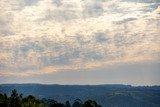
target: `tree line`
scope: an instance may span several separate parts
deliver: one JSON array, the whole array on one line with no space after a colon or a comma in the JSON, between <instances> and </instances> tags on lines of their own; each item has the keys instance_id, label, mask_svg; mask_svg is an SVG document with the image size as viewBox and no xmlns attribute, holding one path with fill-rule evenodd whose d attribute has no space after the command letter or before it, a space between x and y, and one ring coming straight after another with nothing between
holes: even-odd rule
<instances>
[{"instance_id":1,"label":"tree line","mask_svg":"<svg viewBox=\"0 0 160 107\"><path fill-rule=\"evenodd\" d=\"M70 104L69 100L64 103L58 102L52 99L45 99L47 98L39 99L37 98L32 95L29 95L25 97L24 98L22 94L18 94L17 90L15 89L13 90L12 91L10 96L7 96L7 94L4 94L0 93L0 107L102 107L101 105L97 104L97 102L93 100L88 100L83 102L79 99L76 99L73 104Z\"/></svg>"}]
</instances>

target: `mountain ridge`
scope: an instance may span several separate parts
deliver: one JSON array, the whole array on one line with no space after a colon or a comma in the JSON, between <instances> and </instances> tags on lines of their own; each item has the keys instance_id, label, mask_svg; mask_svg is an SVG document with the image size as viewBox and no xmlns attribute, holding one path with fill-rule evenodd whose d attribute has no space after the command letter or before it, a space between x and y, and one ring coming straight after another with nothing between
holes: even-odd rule
<instances>
[{"instance_id":1,"label":"mountain ridge","mask_svg":"<svg viewBox=\"0 0 160 107\"><path fill-rule=\"evenodd\" d=\"M62 102L64 102L68 100L72 103L73 103L75 99L80 99L83 101L90 99L96 100L96 101L104 107L115 107L116 105L120 105L117 107L141 107L143 104L143 107L159 107L160 105L160 86L135 86L119 84L91 85L69 85L49 84L0 84L0 93L5 93L8 95L10 95L11 90L15 89L19 92L17 93L21 93L25 96L29 95L33 95L41 99L45 98L49 99L53 99Z\"/></svg>"}]
</instances>

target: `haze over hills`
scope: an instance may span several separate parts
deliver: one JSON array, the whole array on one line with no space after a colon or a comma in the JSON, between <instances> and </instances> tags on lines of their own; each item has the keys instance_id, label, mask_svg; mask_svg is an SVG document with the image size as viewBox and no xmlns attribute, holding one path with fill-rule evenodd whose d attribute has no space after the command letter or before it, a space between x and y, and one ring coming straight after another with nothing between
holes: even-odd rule
<instances>
[{"instance_id":1,"label":"haze over hills","mask_svg":"<svg viewBox=\"0 0 160 107\"><path fill-rule=\"evenodd\" d=\"M160 105L160 86L136 86L116 84L96 85L61 85L55 84L51 85L41 84L1 84L0 87L0 93L6 93L9 95L12 89L14 89L18 90L19 93L23 93L24 96L31 95L33 95L41 99L43 98L47 98L54 99L58 101L64 102L68 100L71 102L72 102L76 99L80 99L83 101L90 99L94 99L95 100L104 107L116 107L114 106L118 105L118 107L144 107L159 107Z\"/></svg>"}]
</instances>

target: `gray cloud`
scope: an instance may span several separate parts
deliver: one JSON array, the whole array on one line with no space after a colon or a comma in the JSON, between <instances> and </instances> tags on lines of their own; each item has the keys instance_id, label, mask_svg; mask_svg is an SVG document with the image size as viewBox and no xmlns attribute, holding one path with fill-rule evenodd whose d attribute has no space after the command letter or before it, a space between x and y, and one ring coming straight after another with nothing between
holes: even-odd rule
<instances>
[{"instance_id":1,"label":"gray cloud","mask_svg":"<svg viewBox=\"0 0 160 107\"><path fill-rule=\"evenodd\" d=\"M128 35L117 33L119 34L115 34L114 37L114 43L116 47L124 47L122 46L128 47L136 44L141 43L146 39L149 38L144 35L139 33L140 34L136 34L136 33L129 36L126 36Z\"/></svg>"},{"instance_id":2,"label":"gray cloud","mask_svg":"<svg viewBox=\"0 0 160 107\"><path fill-rule=\"evenodd\" d=\"M90 44L91 42L91 40L86 40L83 36L85 35L81 35L77 34L79 36L76 36L76 39L79 44L82 45Z\"/></svg>"},{"instance_id":3,"label":"gray cloud","mask_svg":"<svg viewBox=\"0 0 160 107\"><path fill-rule=\"evenodd\" d=\"M7 30L1 30L0 32L1 36L9 36L14 35L14 32Z\"/></svg>"},{"instance_id":4,"label":"gray cloud","mask_svg":"<svg viewBox=\"0 0 160 107\"><path fill-rule=\"evenodd\" d=\"M137 20L137 18L126 18L128 19L124 19L119 21L113 22L117 24L122 24L132 21Z\"/></svg>"},{"instance_id":5,"label":"gray cloud","mask_svg":"<svg viewBox=\"0 0 160 107\"><path fill-rule=\"evenodd\" d=\"M145 8L138 10L143 12L145 13L148 12L152 12L156 10L160 5L160 3L155 3L151 4L149 6L145 6Z\"/></svg>"},{"instance_id":6,"label":"gray cloud","mask_svg":"<svg viewBox=\"0 0 160 107\"><path fill-rule=\"evenodd\" d=\"M59 10L60 9L55 10L48 10L46 11L46 15L44 19L41 20L49 20L62 21L66 21L78 18L77 14L75 10L63 9Z\"/></svg>"},{"instance_id":7,"label":"gray cloud","mask_svg":"<svg viewBox=\"0 0 160 107\"><path fill-rule=\"evenodd\" d=\"M114 42L116 47L118 47L125 46L125 45L127 41L125 37L126 36L124 36L120 34L116 34L114 37Z\"/></svg>"},{"instance_id":8,"label":"gray cloud","mask_svg":"<svg viewBox=\"0 0 160 107\"><path fill-rule=\"evenodd\" d=\"M158 0L121 0L127 2L132 2L145 3L160 3L160 1Z\"/></svg>"},{"instance_id":9,"label":"gray cloud","mask_svg":"<svg viewBox=\"0 0 160 107\"><path fill-rule=\"evenodd\" d=\"M105 42L110 43L111 43L111 38L103 32L98 32L96 33L95 34L96 42L101 43Z\"/></svg>"},{"instance_id":10,"label":"gray cloud","mask_svg":"<svg viewBox=\"0 0 160 107\"><path fill-rule=\"evenodd\" d=\"M53 4L54 4L58 7L62 5L63 4L62 1L64 0L52 0Z\"/></svg>"},{"instance_id":11,"label":"gray cloud","mask_svg":"<svg viewBox=\"0 0 160 107\"><path fill-rule=\"evenodd\" d=\"M89 17L97 17L103 15L104 11L102 4L102 2L100 1L96 1L96 0L90 3L86 4L85 4L83 8L84 8L83 13L83 17L86 17L84 18Z\"/></svg>"},{"instance_id":12,"label":"gray cloud","mask_svg":"<svg viewBox=\"0 0 160 107\"><path fill-rule=\"evenodd\" d=\"M25 6L31 6L35 5L40 1L42 0L24 0Z\"/></svg>"},{"instance_id":13,"label":"gray cloud","mask_svg":"<svg viewBox=\"0 0 160 107\"><path fill-rule=\"evenodd\" d=\"M14 33L11 28L10 26L12 25L12 22L14 18L12 13L1 13L0 16L1 16L0 19L0 36L4 36L13 35Z\"/></svg>"}]
</instances>

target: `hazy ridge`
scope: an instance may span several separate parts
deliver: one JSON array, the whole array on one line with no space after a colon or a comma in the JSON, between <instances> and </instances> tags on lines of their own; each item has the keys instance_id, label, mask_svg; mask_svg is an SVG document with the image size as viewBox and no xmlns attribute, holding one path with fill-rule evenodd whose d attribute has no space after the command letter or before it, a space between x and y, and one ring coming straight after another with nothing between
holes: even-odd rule
<instances>
[{"instance_id":1,"label":"hazy ridge","mask_svg":"<svg viewBox=\"0 0 160 107\"><path fill-rule=\"evenodd\" d=\"M114 107L118 105L118 107L159 107L160 105L160 86L135 86L118 84L114 84L96 85L62 85L54 84L50 85L42 84L1 84L0 87L0 93L6 93L9 95L12 89L17 89L19 93L23 93L24 96L29 95L33 95L39 98L49 98L64 102L67 100L71 101L72 102L76 99L80 99L83 101L89 99L93 99L105 107Z\"/></svg>"}]
</instances>

